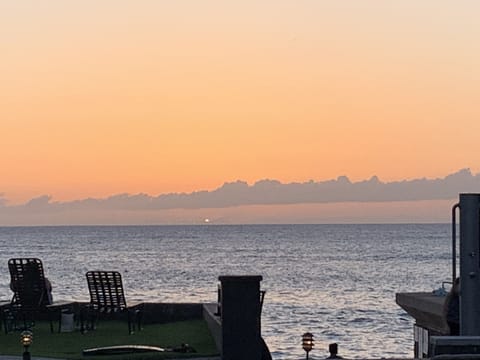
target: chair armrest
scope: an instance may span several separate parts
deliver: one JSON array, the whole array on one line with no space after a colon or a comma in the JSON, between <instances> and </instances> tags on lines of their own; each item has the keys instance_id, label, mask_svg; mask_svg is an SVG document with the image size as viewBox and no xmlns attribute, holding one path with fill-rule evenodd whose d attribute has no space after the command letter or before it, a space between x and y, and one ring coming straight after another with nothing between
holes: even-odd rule
<instances>
[{"instance_id":1,"label":"chair armrest","mask_svg":"<svg viewBox=\"0 0 480 360\"><path fill-rule=\"evenodd\" d=\"M52 304L46 305L46 308L49 309L53 309L65 307L69 306L73 306L76 302L72 301L56 301Z\"/></svg>"},{"instance_id":2,"label":"chair armrest","mask_svg":"<svg viewBox=\"0 0 480 360\"><path fill-rule=\"evenodd\" d=\"M129 301L127 305L127 309L131 309L145 305L143 301Z\"/></svg>"}]
</instances>

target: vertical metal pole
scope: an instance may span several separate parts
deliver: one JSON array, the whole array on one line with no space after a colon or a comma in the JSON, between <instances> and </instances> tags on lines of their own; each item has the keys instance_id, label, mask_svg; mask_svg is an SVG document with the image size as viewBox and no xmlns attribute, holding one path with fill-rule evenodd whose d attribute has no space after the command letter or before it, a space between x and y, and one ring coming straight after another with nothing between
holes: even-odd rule
<instances>
[{"instance_id":1,"label":"vertical metal pole","mask_svg":"<svg viewBox=\"0 0 480 360\"><path fill-rule=\"evenodd\" d=\"M22 360L31 360L31 355L29 351L28 352L28 347L25 347L24 351L22 355Z\"/></svg>"},{"instance_id":2,"label":"vertical metal pole","mask_svg":"<svg viewBox=\"0 0 480 360\"><path fill-rule=\"evenodd\" d=\"M460 287L460 335L467 336L480 336L480 302L477 300L480 299L480 198L480 194L460 194Z\"/></svg>"},{"instance_id":3,"label":"vertical metal pole","mask_svg":"<svg viewBox=\"0 0 480 360\"><path fill-rule=\"evenodd\" d=\"M457 246L456 241L456 211L460 206L459 202L452 207L452 285L453 285L457 276L456 273L456 255L457 257L456 250Z\"/></svg>"}]
</instances>

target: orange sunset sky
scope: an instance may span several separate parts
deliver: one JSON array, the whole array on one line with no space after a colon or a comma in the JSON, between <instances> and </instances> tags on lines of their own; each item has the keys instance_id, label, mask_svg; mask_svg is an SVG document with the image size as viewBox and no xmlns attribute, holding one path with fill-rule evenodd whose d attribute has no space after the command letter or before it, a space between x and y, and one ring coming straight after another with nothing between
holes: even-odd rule
<instances>
[{"instance_id":1,"label":"orange sunset sky","mask_svg":"<svg viewBox=\"0 0 480 360\"><path fill-rule=\"evenodd\" d=\"M467 166L474 173L480 172L480 1L370 1L271 0L259 1L108 1L40 1L0 1L0 192L10 205L23 203L34 197L49 194L55 202L125 193L157 194L215 189L228 181L242 179L250 183L267 178L285 182L332 179L344 174L354 182L376 175L383 181L442 177Z\"/></svg>"}]
</instances>

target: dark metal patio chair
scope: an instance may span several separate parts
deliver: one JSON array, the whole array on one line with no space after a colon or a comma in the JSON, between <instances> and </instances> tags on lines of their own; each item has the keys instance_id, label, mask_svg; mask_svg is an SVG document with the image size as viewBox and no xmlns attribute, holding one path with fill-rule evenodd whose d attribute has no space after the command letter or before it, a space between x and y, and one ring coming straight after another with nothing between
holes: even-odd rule
<instances>
[{"instance_id":1,"label":"dark metal patio chair","mask_svg":"<svg viewBox=\"0 0 480 360\"><path fill-rule=\"evenodd\" d=\"M143 302L131 302L127 304L124 291L121 274L115 271L90 271L86 273L87 282L90 295L90 302L84 309L82 317L82 330L91 330L95 329L97 321L101 315L106 316L123 313L127 313L128 328L129 334L133 334L136 324L139 331L141 329L141 325L143 309Z\"/></svg>"},{"instance_id":2,"label":"dark metal patio chair","mask_svg":"<svg viewBox=\"0 0 480 360\"><path fill-rule=\"evenodd\" d=\"M35 320L40 313L47 313L50 324L51 332L53 332L53 326L54 314L58 314L59 328L60 332L61 321L61 312L66 309L71 310L73 307L73 303L64 301L56 302L52 302L49 293L52 290L48 288L49 281L45 278L43 265L40 259L34 258L14 258L7 261L11 279L10 286L13 292L13 296L9 304L2 309L2 316L6 334L11 330L20 330L32 328L35 324Z\"/></svg>"}]
</instances>

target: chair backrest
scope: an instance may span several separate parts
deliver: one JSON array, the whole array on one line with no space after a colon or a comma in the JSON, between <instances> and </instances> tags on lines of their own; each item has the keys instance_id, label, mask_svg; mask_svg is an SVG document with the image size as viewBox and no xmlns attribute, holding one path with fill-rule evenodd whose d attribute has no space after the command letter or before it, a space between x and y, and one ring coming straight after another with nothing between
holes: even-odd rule
<instances>
[{"instance_id":1,"label":"chair backrest","mask_svg":"<svg viewBox=\"0 0 480 360\"><path fill-rule=\"evenodd\" d=\"M14 293L11 304L26 310L36 310L48 304L48 301L45 277L41 260L36 258L14 258L8 260L8 265L11 278L11 288Z\"/></svg>"},{"instance_id":2,"label":"chair backrest","mask_svg":"<svg viewBox=\"0 0 480 360\"><path fill-rule=\"evenodd\" d=\"M127 307L123 287L121 275L119 272L113 271L88 271L86 275L90 296L90 304L96 309L102 311L116 311L123 310Z\"/></svg>"}]
</instances>

